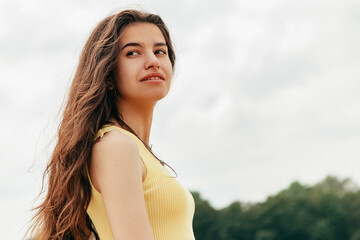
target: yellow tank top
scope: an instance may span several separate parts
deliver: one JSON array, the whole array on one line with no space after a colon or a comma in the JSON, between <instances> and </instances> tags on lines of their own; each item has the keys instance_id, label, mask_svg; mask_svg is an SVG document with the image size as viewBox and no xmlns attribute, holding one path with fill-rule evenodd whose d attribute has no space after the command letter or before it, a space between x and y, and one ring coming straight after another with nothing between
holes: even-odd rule
<instances>
[{"instance_id":1,"label":"yellow tank top","mask_svg":"<svg viewBox=\"0 0 360 240\"><path fill-rule=\"evenodd\" d=\"M152 231L156 240L195 240L193 232L192 223L194 212L194 201L190 192L181 185L157 159L153 156L139 139L133 134L123 129L116 126L106 125L98 131L95 139L110 131L115 130L120 131L136 140L139 150L140 156L145 166L147 174L143 182L144 197L147 211ZM89 176L91 187L91 199L87 211L101 240L112 240L113 238L108 218L101 193L96 190L92 184Z\"/></svg>"}]
</instances>

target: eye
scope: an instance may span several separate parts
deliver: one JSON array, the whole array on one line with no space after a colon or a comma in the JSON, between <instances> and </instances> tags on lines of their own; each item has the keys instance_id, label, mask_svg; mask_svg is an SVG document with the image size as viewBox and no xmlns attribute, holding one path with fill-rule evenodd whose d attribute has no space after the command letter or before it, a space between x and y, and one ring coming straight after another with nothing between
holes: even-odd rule
<instances>
[{"instance_id":1,"label":"eye","mask_svg":"<svg viewBox=\"0 0 360 240\"><path fill-rule=\"evenodd\" d=\"M136 51L130 51L125 55L128 56L134 56L140 54Z\"/></svg>"},{"instance_id":2,"label":"eye","mask_svg":"<svg viewBox=\"0 0 360 240\"><path fill-rule=\"evenodd\" d=\"M166 55L167 54L165 50L161 49L156 50L154 53L157 54L162 55Z\"/></svg>"}]
</instances>

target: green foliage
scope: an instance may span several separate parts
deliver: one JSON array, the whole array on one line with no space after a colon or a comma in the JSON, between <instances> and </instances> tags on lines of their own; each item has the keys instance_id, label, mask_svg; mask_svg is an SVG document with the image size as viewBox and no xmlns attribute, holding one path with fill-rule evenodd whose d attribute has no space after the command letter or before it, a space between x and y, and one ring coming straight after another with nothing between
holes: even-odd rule
<instances>
[{"instance_id":1,"label":"green foliage","mask_svg":"<svg viewBox=\"0 0 360 240\"><path fill-rule=\"evenodd\" d=\"M219 239L218 236L218 226L217 222L218 216L218 212L213 208L212 208L208 202L202 199L199 193L192 193L195 201L196 209L194 217L194 232L196 239L206 239L210 240L214 239L215 240Z\"/></svg>"},{"instance_id":2,"label":"green foliage","mask_svg":"<svg viewBox=\"0 0 360 240\"><path fill-rule=\"evenodd\" d=\"M340 180L335 177L330 176L313 186L306 186L302 185L298 182L294 182L286 189L273 196L269 197L265 202L248 205L239 202L235 202L224 208L219 210L212 208L208 201L201 198L199 193L193 193L195 199L196 209L194 219L194 229L196 240L206 239L229 240L269 240L360 240L360 190L350 179Z\"/></svg>"},{"instance_id":3,"label":"green foliage","mask_svg":"<svg viewBox=\"0 0 360 240\"><path fill-rule=\"evenodd\" d=\"M260 230L258 231L257 231L255 236L255 240L275 240L279 237L277 237L277 233L273 230Z\"/></svg>"},{"instance_id":4,"label":"green foliage","mask_svg":"<svg viewBox=\"0 0 360 240\"><path fill-rule=\"evenodd\" d=\"M359 230L354 233L352 235L350 240L360 240L360 230Z\"/></svg>"},{"instance_id":5,"label":"green foliage","mask_svg":"<svg viewBox=\"0 0 360 240\"><path fill-rule=\"evenodd\" d=\"M218 221L222 223L222 228L219 228L219 237L222 239L230 239L228 240L242 239L242 231L244 222L243 221L243 216L241 206L239 202L234 202L229 206L219 211L218 220Z\"/></svg>"}]
</instances>

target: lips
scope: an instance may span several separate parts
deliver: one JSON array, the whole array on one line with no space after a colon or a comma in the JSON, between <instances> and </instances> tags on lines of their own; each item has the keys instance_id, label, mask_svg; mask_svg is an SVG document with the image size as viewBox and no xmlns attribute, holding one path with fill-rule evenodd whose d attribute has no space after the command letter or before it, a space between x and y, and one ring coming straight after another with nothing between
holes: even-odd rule
<instances>
[{"instance_id":1,"label":"lips","mask_svg":"<svg viewBox=\"0 0 360 240\"><path fill-rule=\"evenodd\" d=\"M164 75L160 73L151 73L147 75L140 80L141 82L145 81L154 80L160 80L164 81L165 79Z\"/></svg>"}]
</instances>

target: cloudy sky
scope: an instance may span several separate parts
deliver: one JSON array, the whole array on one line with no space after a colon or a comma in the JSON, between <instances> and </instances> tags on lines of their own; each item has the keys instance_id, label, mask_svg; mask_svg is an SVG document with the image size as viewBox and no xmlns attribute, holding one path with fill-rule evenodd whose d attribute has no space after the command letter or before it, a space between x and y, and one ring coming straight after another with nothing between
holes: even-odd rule
<instances>
[{"instance_id":1,"label":"cloudy sky","mask_svg":"<svg viewBox=\"0 0 360 240\"><path fill-rule=\"evenodd\" d=\"M356 0L304 0L220 1L211 0L155 1L90 1L0 0L0 124L1 128L0 149L0 221L3 239L20 239L31 214L29 210L41 186L41 175L51 150L58 120L57 116L75 69L80 51L89 33L100 20L109 14L125 7L136 7L160 14L170 29L176 48L178 62L171 92L168 97L158 104L154 117L151 140L156 153L177 171L181 182L191 190L198 191L216 207L221 208L236 200L247 202L263 200L297 180L305 184L312 184L331 174L342 178L349 177L360 185L360 70L360 2Z\"/></svg>"}]
</instances>

